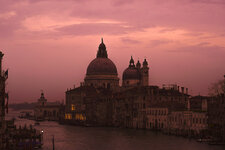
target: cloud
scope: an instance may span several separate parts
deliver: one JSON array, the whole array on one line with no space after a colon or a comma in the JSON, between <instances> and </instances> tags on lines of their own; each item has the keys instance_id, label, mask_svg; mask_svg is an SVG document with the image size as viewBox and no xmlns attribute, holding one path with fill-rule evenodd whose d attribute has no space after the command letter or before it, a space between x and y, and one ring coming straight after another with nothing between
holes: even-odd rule
<instances>
[{"instance_id":1,"label":"cloud","mask_svg":"<svg viewBox=\"0 0 225 150\"><path fill-rule=\"evenodd\" d=\"M149 43L151 47L155 47L165 45L163 44L167 44L173 42L172 40L151 40Z\"/></svg>"},{"instance_id":2,"label":"cloud","mask_svg":"<svg viewBox=\"0 0 225 150\"><path fill-rule=\"evenodd\" d=\"M61 35L71 35L75 36L86 35L100 35L105 34L114 35L118 35L125 34L132 30L132 28L128 27L118 24L99 23L84 23L82 24L77 24L66 26L65 27L57 28L56 31L60 32Z\"/></svg>"},{"instance_id":3,"label":"cloud","mask_svg":"<svg viewBox=\"0 0 225 150\"><path fill-rule=\"evenodd\" d=\"M9 19L5 20L1 20L0 23L0 38L4 38L3 39L10 37L12 37L16 34L14 34L16 30L20 29L21 26L19 22L18 22L13 19Z\"/></svg>"},{"instance_id":4,"label":"cloud","mask_svg":"<svg viewBox=\"0 0 225 150\"><path fill-rule=\"evenodd\" d=\"M79 0L72 1L70 0L66 1L52 0L39 0L35 1L31 0L27 1L23 0L13 1L10 0L6 2L1 2L1 10L4 9L4 12L13 12L17 14L13 19L15 24L24 24L24 22L31 24L29 29L42 32L42 30L51 30L48 28L59 28L63 26L61 24L58 26L57 22L51 23L57 20L52 20L51 16L54 16L56 18L66 18L62 21L68 23L66 19L70 20L72 18L76 19L77 18L89 20L112 20L120 22L124 22L131 27L136 30L140 30L140 31L153 26L167 26L166 31L162 30L162 32L167 32L173 30L180 27L192 30L210 30L217 30L221 32L221 28L224 30L225 23L223 18L225 11L219 7L215 6L205 6L200 8L196 6L192 6L191 0L189 4L183 5L184 3L180 1L175 1L155 0L151 1L145 0L141 1L135 0L83 0L85 1ZM74 24L72 21L70 24L64 24L67 26ZM203 0L199 0L199 2L207 2ZM41 29L37 26L41 23ZM58 23L63 23L60 20ZM45 20L43 16L47 17ZM20 26L21 30L24 29ZM84 23L90 23L89 21ZM211 10L209 14L209 9ZM0 21L2 21L1 16ZM13 28L10 29L14 30Z\"/></svg>"},{"instance_id":5,"label":"cloud","mask_svg":"<svg viewBox=\"0 0 225 150\"><path fill-rule=\"evenodd\" d=\"M190 46L186 46L180 47L174 50L168 50L168 52L183 53L191 53L195 55L199 55L204 56L208 58L215 59L219 60L219 59L224 61L225 55L225 47L218 46L214 45L213 46L206 42L207 43L200 43L196 45Z\"/></svg>"},{"instance_id":6,"label":"cloud","mask_svg":"<svg viewBox=\"0 0 225 150\"><path fill-rule=\"evenodd\" d=\"M137 40L127 37L122 37L121 40L122 42L132 44L140 44L141 42Z\"/></svg>"},{"instance_id":7,"label":"cloud","mask_svg":"<svg viewBox=\"0 0 225 150\"><path fill-rule=\"evenodd\" d=\"M8 12L0 13L0 19L8 19L16 15L17 14L13 11Z\"/></svg>"}]
</instances>

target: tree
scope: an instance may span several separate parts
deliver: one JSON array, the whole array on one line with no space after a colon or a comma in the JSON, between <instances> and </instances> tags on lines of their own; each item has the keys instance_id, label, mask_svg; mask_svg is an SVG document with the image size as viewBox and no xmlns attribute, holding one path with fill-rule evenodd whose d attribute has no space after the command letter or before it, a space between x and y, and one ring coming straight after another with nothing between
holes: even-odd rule
<instances>
[{"instance_id":1,"label":"tree","mask_svg":"<svg viewBox=\"0 0 225 150\"><path fill-rule=\"evenodd\" d=\"M225 76L224 74L224 79L218 81L212 84L212 85L209 89L209 94L212 96L216 96L225 95Z\"/></svg>"}]
</instances>

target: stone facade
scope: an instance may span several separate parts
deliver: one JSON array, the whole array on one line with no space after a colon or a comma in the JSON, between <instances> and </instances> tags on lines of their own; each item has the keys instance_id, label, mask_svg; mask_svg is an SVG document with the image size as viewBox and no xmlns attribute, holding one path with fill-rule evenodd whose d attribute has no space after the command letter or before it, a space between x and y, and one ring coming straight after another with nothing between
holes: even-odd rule
<instances>
[{"instance_id":1,"label":"stone facade","mask_svg":"<svg viewBox=\"0 0 225 150\"><path fill-rule=\"evenodd\" d=\"M164 130L168 128L168 108L164 107L165 108L161 107L150 107L146 109L147 117L147 123L146 127L147 129L151 129Z\"/></svg>"},{"instance_id":2,"label":"stone facade","mask_svg":"<svg viewBox=\"0 0 225 150\"><path fill-rule=\"evenodd\" d=\"M170 133L189 135L189 136L193 135L197 136L196 135L204 134L201 132L205 132L208 128L208 124L207 123L208 117L206 112L202 112L184 111L172 111L168 116L168 129Z\"/></svg>"}]
</instances>

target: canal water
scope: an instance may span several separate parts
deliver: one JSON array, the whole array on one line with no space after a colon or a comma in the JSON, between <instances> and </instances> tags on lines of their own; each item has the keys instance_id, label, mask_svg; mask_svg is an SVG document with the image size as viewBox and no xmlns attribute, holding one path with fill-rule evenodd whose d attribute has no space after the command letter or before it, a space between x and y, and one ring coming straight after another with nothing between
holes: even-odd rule
<instances>
[{"instance_id":1,"label":"canal water","mask_svg":"<svg viewBox=\"0 0 225 150\"><path fill-rule=\"evenodd\" d=\"M34 126L36 129L43 130L44 134L44 143L43 150L52 150L52 138L54 135L55 143L55 150L225 150L225 146L215 146L209 145L205 143L199 143L192 139L192 140L185 138L181 137L171 136L165 135L158 132L154 132L146 130L127 129L115 128L89 127L82 127L65 125L61 125L56 122L48 121L40 122L40 126ZM30 120L16 118L15 124L18 125L30 124L34 125L34 121ZM14 112L11 111L7 118L11 118L19 115L19 113L14 111Z\"/></svg>"}]
</instances>

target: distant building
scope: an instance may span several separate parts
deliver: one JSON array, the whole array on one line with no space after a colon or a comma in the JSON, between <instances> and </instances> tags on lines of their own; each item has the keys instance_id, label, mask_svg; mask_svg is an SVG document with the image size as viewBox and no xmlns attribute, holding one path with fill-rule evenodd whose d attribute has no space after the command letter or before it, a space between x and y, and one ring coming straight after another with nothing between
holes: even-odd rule
<instances>
[{"instance_id":1,"label":"distant building","mask_svg":"<svg viewBox=\"0 0 225 150\"><path fill-rule=\"evenodd\" d=\"M58 102L52 102L50 103L46 101L48 100L44 97L44 93L42 91L41 96L38 100L38 102L34 110L34 114L35 120L59 120L59 112L62 106L63 105Z\"/></svg>"}]
</instances>

